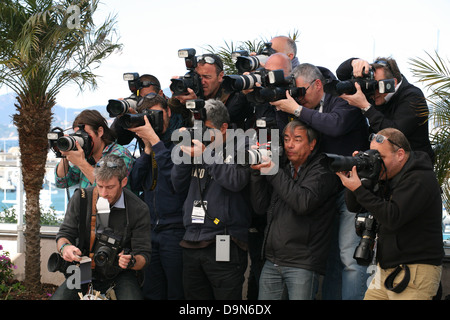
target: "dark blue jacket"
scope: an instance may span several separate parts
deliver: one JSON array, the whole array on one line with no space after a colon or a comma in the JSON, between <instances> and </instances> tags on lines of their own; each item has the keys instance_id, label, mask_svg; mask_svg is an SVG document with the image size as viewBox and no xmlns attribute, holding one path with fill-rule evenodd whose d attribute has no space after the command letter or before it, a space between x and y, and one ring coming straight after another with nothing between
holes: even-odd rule
<instances>
[{"instance_id":1,"label":"dark blue jacket","mask_svg":"<svg viewBox=\"0 0 450 320\"><path fill-rule=\"evenodd\" d=\"M321 141L319 147L319 151L347 156L351 156L354 151L366 151L369 147L368 135L369 131L367 121L359 109L349 105L345 100L330 94L325 94L323 104L323 109L321 113L318 109L313 109L303 108L300 115L299 119L316 130L321 133ZM285 126L294 116L278 110L277 114L279 126ZM326 68L320 67L319 69L325 77L325 79L332 80L336 79L334 75Z\"/></svg>"},{"instance_id":2,"label":"dark blue jacket","mask_svg":"<svg viewBox=\"0 0 450 320\"><path fill-rule=\"evenodd\" d=\"M174 146L170 140L162 139L166 142L161 141L154 145L152 149L155 155L155 161L157 166L156 183L154 190L151 190L154 177L152 167L152 156L144 153L144 151L136 161L129 176L129 183L133 191L143 191L143 199L149 207L151 218L151 223L153 228L159 226L164 227L168 227L169 225L182 226L182 207L187 193L175 192L173 187L171 177L171 172L173 165L171 157L171 152Z\"/></svg>"},{"instance_id":3,"label":"dark blue jacket","mask_svg":"<svg viewBox=\"0 0 450 320\"><path fill-rule=\"evenodd\" d=\"M216 235L223 234L228 234L240 241L247 243L248 233L251 218L250 213L250 203L244 191L250 179L250 168L236 164L236 160L232 164L225 162L221 164L214 163L212 164L175 164L172 169L172 179L175 191L179 193L188 193L184 206L184 224L186 229L184 240L191 241L205 241L214 240ZM205 217L204 224L192 223L192 214L194 202L202 199L207 202L207 211L209 217ZM234 160L236 159L238 144L234 143ZM216 219L219 221L217 224L213 221ZM201 189L204 189L201 195Z\"/></svg>"}]
</instances>

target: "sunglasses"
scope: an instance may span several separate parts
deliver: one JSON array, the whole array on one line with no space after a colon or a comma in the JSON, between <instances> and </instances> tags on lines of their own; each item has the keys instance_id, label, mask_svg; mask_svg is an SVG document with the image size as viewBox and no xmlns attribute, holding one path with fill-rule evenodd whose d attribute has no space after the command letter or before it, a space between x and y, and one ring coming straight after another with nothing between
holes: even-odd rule
<instances>
[{"instance_id":1,"label":"sunglasses","mask_svg":"<svg viewBox=\"0 0 450 320\"><path fill-rule=\"evenodd\" d=\"M116 168L119 166L113 162L109 161L105 161L101 160L100 161L96 163L96 167L100 167L104 166L105 163L108 168Z\"/></svg>"},{"instance_id":2,"label":"sunglasses","mask_svg":"<svg viewBox=\"0 0 450 320\"><path fill-rule=\"evenodd\" d=\"M370 133L369 140L370 142L375 139L376 142L380 144L384 142L386 140L390 142L393 145L397 146L398 148L402 148L401 146L390 139L382 135L373 133L371 135Z\"/></svg>"},{"instance_id":3,"label":"sunglasses","mask_svg":"<svg viewBox=\"0 0 450 320\"><path fill-rule=\"evenodd\" d=\"M196 57L197 61L197 63L202 62L204 62L210 64L215 64L221 69L222 69L221 65L217 62L215 58L210 56L201 55Z\"/></svg>"},{"instance_id":4,"label":"sunglasses","mask_svg":"<svg viewBox=\"0 0 450 320\"><path fill-rule=\"evenodd\" d=\"M373 62L373 64L377 64L388 68L391 73L393 73L393 72L389 63L387 62L389 61L383 60L377 60Z\"/></svg>"}]
</instances>

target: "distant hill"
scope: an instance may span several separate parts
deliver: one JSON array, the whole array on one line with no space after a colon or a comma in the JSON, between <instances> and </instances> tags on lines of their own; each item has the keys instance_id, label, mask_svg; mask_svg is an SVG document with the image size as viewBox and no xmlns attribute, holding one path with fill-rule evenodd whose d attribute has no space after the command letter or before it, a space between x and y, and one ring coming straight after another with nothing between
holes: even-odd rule
<instances>
[{"instance_id":1,"label":"distant hill","mask_svg":"<svg viewBox=\"0 0 450 320\"><path fill-rule=\"evenodd\" d=\"M17 138L17 130L13 123L12 117L17 111L15 107L16 100L15 98L15 94L5 94L0 96L0 114L8 116L0 116L0 139L10 139ZM97 109L109 122L110 118L106 110L106 105L102 106L93 106L86 108L65 108L60 105L56 105L53 109L53 117L52 128L57 127L66 128L71 126L73 120L79 112L85 109Z\"/></svg>"}]
</instances>

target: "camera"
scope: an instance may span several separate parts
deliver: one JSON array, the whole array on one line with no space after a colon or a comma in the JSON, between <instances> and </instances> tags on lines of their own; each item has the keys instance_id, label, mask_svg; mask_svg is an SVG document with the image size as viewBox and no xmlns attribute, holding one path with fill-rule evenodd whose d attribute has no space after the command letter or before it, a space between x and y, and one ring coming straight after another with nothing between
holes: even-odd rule
<instances>
[{"instance_id":1,"label":"camera","mask_svg":"<svg viewBox=\"0 0 450 320\"><path fill-rule=\"evenodd\" d=\"M53 128L47 135L48 140L50 148L59 158L63 157L60 151L68 151L77 150L76 143L77 141L84 151L86 159L90 159L92 155L93 149L93 144L92 139L89 134L85 130L85 125L79 125L77 131L67 136L65 136L62 129L58 127Z\"/></svg>"},{"instance_id":2,"label":"camera","mask_svg":"<svg viewBox=\"0 0 450 320\"><path fill-rule=\"evenodd\" d=\"M145 125L144 117L147 117L152 127L157 134L162 133L164 124L163 115L163 111L159 110L146 109L138 114L127 113L123 115L117 120L119 125L126 129L133 128Z\"/></svg>"},{"instance_id":3,"label":"camera","mask_svg":"<svg viewBox=\"0 0 450 320\"><path fill-rule=\"evenodd\" d=\"M284 71L280 69L280 70L267 71L267 78L266 85L261 87L256 88L253 93L251 99L258 103L272 102L287 98L286 95L286 91L288 91L292 98L296 98L303 97L306 93L306 88L296 86L295 78L292 76L284 77Z\"/></svg>"},{"instance_id":4,"label":"camera","mask_svg":"<svg viewBox=\"0 0 450 320\"><path fill-rule=\"evenodd\" d=\"M251 89L255 87L257 82L261 84L261 85L265 85L267 77L267 73L264 68L260 68L257 70L247 75L227 75L223 77L222 85L224 89L227 93Z\"/></svg>"},{"instance_id":5,"label":"camera","mask_svg":"<svg viewBox=\"0 0 450 320\"><path fill-rule=\"evenodd\" d=\"M373 95L378 88L379 93L390 93L395 92L395 79L387 79L378 81L374 79L374 71L369 69L369 72L362 77L352 77L351 79L343 81L334 80L324 85L324 92L337 96L344 94L354 95L356 92L355 82L360 85L362 91L366 97Z\"/></svg>"},{"instance_id":6,"label":"camera","mask_svg":"<svg viewBox=\"0 0 450 320\"><path fill-rule=\"evenodd\" d=\"M206 117L205 101L202 99L195 99L186 101L186 108L192 112L195 121L193 127L186 128L186 131L189 133L191 141L198 138L203 138L205 133L208 129L204 124L207 118ZM195 132L201 131L201 137L195 137ZM201 141L207 147L212 141ZM178 143L183 141L183 135L181 135L178 140Z\"/></svg>"},{"instance_id":7,"label":"camera","mask_svg":"<svg viewBox=\"0 0 450 320\"><path fill-rule=\"evenodd\" d=\"M99 229L96 233L92 251L94 255L93 254L93 259L95 263L96 268L101 274L107 278L111 278L117 275L122 269L118 266L118 254L123 250L122 243L122 236L115 233L112 229L108 228L103 229Z\"/></svg>"},{"instance_id":8,"label":"camera","mask_svg":"<svg viewBox=\"0 0 450 320\"><path fill-rule=\"evenodd\" d=\"M60 272L67 276L67 268L72 265L76 265L78 263L74 261L70 262L63 259L59 253L53 252L50 256L47 263L47 268L49 272Z\"/></svg>"},{"instance_id":9,"label":"camera","mask_svg":"<svg viewBox=\"0 0 450 320\"><path fill-rule=\"evenodd\" d=\"M128 112L129 108L136 110L137 108L137 104L139 100L138 91L144 87L148 87L155 84L149 81L141 81L139 73L133 72L123 73L123 80L128 82L129 89L132 93L129 98L121 99L112 99L108 100L108 103L106 108L108 112L110 117L116 117L124 114Z\"/></svg>"},{"instance_id":10,"label":"camera","mask_svg":"<svg viewBox=\"0 0 450 320\"><path fill-rule=\"evenodd\" d=\"M138 100L139 100L137 96L133 95L129 97L124 99L112 99L108 100L108 103L106 107L107 111L108 112L110 117L117 117L122 115L128 112L129 109L133 109L136 110L137 108Z\"/></svg>"},{"instance_id":11,"label":"camera","mask_svg":"<svg viewBox=\"0 0 450 320\"><path fill-rule=\"evenodd\" d=\"M360 243L358 245L355 250L353 257L359 265L369 265L373 259L374 255L374 247L376 236L378 229L378 224L375 218L369 213L366 212L357 214L355 218L355 228L357 235L361 237Z\"/></svg>"},{"instance_id":12,"label":"camera","mask_svg":"<svg viewBox=\"0 0 450 320\"><path fill-rule=\"evenodd\" d=\"M264 161L263 157L267 158L271 158L272 156L272 152L270 149L270 143L267 144L267 145L263 147L259 147L258 149L249 149L243 152L237 152L242 156L243 160L243 165L254 165L263 163ZM242 159L240 158L238 156L238 159Z\"/></svg>"},{"instance_id":13,"label":"camera","mask_svg":"<svg viewBox=\"0 0 450 320\"><path fill-rule=\"evenodd\" d=\"M183 95L188 94L188 88L192 89L197 96L203 96L203 90L200 76L194 71L197 66L197 62L195 54L196 54L196 50L192 48L182 49L178 50L178 56L185 59L185 64L188 71L185 75L180 77L176 79L171 79L170 89L173 93L174 96Z\"/></svg>"},{"instance_id":14,"label":"camera","mask_svg":"<svg viewBox=\"0 0 450 320\"><path fill-rule=\"evenodd\" d=\"M242 52L242 51L232 53L232 57L236 57L236 61L235 65L239 73L250 72L255 70L261 67L267 60L269 56L276 52L272 47L272 43L268 42L269 43L264 43L264 47L254 56L251 56Z\"/></svg>"},{"instance_id":15,"label":"camera","mask_svg":"<svg viewBox=\"0 0 450 320\"><path fill-rule=\"evenodd\" d=\"M363 152L361 151L355 156L344 156L333 154L325 154L328 158L328 163L329 167L333 172L346 171L351 171L354 165L356 167L357 173L360 178L363 185L367 188L372 189L378 180L381 171L382 161L380 154L377 150L371 149Z\"/></svg>"}]
</instances>

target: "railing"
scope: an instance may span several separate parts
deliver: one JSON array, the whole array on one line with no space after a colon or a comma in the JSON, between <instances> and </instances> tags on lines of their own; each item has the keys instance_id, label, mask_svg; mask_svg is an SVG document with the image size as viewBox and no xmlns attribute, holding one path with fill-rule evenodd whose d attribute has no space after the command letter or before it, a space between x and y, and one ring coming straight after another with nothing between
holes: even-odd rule
<instances>
[{"instance_id":1,"label":"railing","mask_svg":"<svg viewBox=\"0 0 450 320\"><path fill-rule=\"evenodd\" d=\"M22 175L20 159L18 155L7 153L0 153L0 190L1 194L0 205L0 211L7 210L13 208L17 216L17 223L0 223L0 236L9 237L17 236L17 253L24 252L24 236L25 226L24 222L25 208L25 195L22 182ZM60 159L49 158L46 164L46 174L43 183L43 190L41 190L40 203L43 210L48 210L51 206L62 219L64 215L68 200L65 189L57 189L54 185L54 170ZM53 227L43 226L41 229L41 236L51 236L56 234L58 227Z\"/></svg>"}]
</instances>

